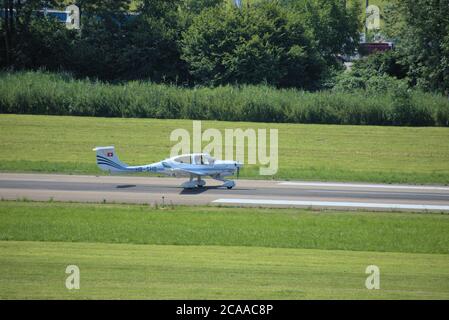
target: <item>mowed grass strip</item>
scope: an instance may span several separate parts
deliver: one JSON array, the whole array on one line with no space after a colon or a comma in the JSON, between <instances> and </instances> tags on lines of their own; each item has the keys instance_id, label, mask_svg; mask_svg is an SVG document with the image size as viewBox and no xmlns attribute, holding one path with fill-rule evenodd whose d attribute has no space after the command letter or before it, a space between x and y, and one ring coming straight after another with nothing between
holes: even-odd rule
<instances>
[{"instance_id":1,"label":"mowed grass strip","mask_svg":"<svg viewBox=\"0 0 449 320\"><path fill-rule=\"evenodd\" d=\"M279 129L279 170L275 176L260 176L258 166L254 165L245 166L241 173L241 177L250 178L302 179L309 180L381 182L392 183L449 184L449 128L420 128L320 125L244 123L209 121L202 121L202 129L213 128L219 129L224 137L224 129ZM192 121L183 120L130 119L21 115L0 115L0 171L47 172L99 174L92 147L103 145L115 145L118 153L122 160L130 164L147 164L169 157L171 148L177 143L170 141L170 133L177 128L182 128L192 132Z\"/></svg>"},{"instance_id":2,"label":"mowed grass strip","mask_svg":"<svg viewBox=\"0 0 449 320\"><path fill-rule=\"evenodd\" d=\"M0 299L449 299L449 272L447 255L361 252L243 247L142 245L115 244L47 242L20 242L0 241ZM80 290L66 290L65 283L67 275L65 271L68 265L77 265L80 269ZM366 290L366 266L374 264L380 268L380 290Z\"/></svg>"},{"instance_id":3,"label":"mowed grass strip","mask_svg":"<svg viewBox=\"0 0 449 320\"><path fill-rule=\"evenodd\" d=\"M15 202L2 201L0 205L0 240L90 242L146 244L240 246L327 249L362 251L433 253L449 254L449 215L397 213L317 212L298 209L275 209L200 207L174 207L174 209L156 209L148 206L134 205Z\"/></svg>"}]
</instances>

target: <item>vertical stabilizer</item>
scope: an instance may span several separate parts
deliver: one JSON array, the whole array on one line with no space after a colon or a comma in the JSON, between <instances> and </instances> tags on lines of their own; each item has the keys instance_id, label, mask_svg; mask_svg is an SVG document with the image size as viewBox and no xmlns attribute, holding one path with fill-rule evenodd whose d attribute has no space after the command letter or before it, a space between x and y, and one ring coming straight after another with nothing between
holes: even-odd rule
<instances>
[{"instance_id":1,"label":"vertical stabilizer","mask_svg":"<svg viewBox=\"0 0 449 320\"><path fill-rule=\"evenodd\" d=\"M124 171L128 171L128 165L120 161L116 154L114 146L110 146L106 147L97 147L92 150L96 152L96 161L99 168L104 171L117 172Z\"/></svg>"}]
</instances>

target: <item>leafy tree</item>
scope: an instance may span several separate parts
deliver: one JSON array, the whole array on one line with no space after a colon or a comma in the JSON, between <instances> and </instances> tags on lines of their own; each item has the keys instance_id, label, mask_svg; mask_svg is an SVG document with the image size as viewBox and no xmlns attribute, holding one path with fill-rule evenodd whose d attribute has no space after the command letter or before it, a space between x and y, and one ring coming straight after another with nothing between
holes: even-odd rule
<instances>
[{"instance_id":1,"label":"leafy tree","mask_svg":"<svg viewBox=\"0 0 449 320\"><path fill-rule=\"evenodd\" d=\"M353 70L357 71L355 72L373 75L386 75L394 77L399 79L403 79L407 77L407 67L400 62L402 59L399 52L395 51L387 51L389 52L378 53L372 54L362 59L354 61Z\"/></svg>"},{"instance_id":2,"label":"leafy tree","mask_svg":"<svg viewBox=\"0 0 449 320\"><path fill-rule=\"evenodd\" d=\"M397 53L393 51L384 53L376 53L362 59L355 61L351 71L338 74L335 78L331 80L329 85L334 91L341 92L352 92L364 89L367 94L382 95L388 92L400 92L407 91L406 68L398 62Z\"/></svg>"},{"instance_id":3,"label":"leafy tree","mask_svg":"<svg viewBox=\"0 0 449 320\"><path fill-rule=\"evenodd\" d=\"M359 2L355 1L351 1L348 7L346 1L336 0L283 0L287 6L299 11L306 27L312 34L314 39L321 54L325 58L330 62L335 62L336 55L350 55L354 53L359 41L360 19L361 8Z\"/></svg>"},{"instance_id":4,"label":"leafy tree","mask_svg":"<svg viewBox=\"0 0 449 320\"><path fill-rule=\"evenodd\" d=\"M107 13L107 14L125 12L129 10L131 2L131 0L77 0L76 5L80 7L84 13L91 14L95 14L99 15Z\"/></svg>"},{"instance_id":5,"label":"leafy tree","mask_svg":"<svg viewBox=\"0 0 449 320\"><path fill-rule=\"evenodd\" d=\"M232 7L221 6L204 10L196 17L188 30L183 34L182 47L183 58L188 63L190 72L199 83L215 85L230 83L255 84L265 82L272 85L283 86L294 86L312 89L316 87L321 76L323 66L306 33L298 15L287 10L272 1L240 9Z\"/></svg>"},{"instance_id":6,"label":"leafy tree","mask_svg":"<svg viewBox=\"0 0 449 320\"><path fill-rule=\"evenodd\" d=\"M67 69L71 63L73 46L76 36L76 31L66 29L64 24L52 18L31 19L26 31L20 35L20 41L16 46L14 54L15 58L14 66L17 68L26 68L33 69L42 67L51 70L58 70Z\"/></svg>"},{"instance_id":7,"label":"leafy tree","mask_svg":"<svg viewBox=\"0 0 449 320\"><path fill-rule=\"evenodd\" d=\"M1 30L2 38L0 49L0 66L6 67L23 68L32 68L40 66L44 66L50 69L57 69L62 67L66 62L64 51L69 50L70 44L74 36L74 32L67 30L64 25L49 16L45 17L42 9L46 7L57 8L63 5L63 1L19 0L4 0L2 8Z\"/></svg>"},{"instance_id":8,"label":"leafy tree","mask_svg":"<svg viewBox=\"0 0 449 320\"><path fill-rule=\"evenodd\" d=\"M156 81L188 81L188 74L184 63L180 58L180 53L178 44L182 30L178 22L178 11L181 1L148 0L140 1L137 13L129 13L130 0L79 0L75 3L80 7L81 17L81 31L67 30L63 24L50 17L45 17L41 10L46 7L60 9L66 7L66 0L53 1L31 0L26 1L14 0L4 0L3 17L1 27L3 38L0 47L0 66L19 68L46 68L52 70L64 69L82 77L86 76L106 80L150 79ZM8 13L13 11L17 13L13 16Z\"/></svg>"},{"instance_id":9,"label":"leafy tree","mask_svg":"<svg viewBox=\"0 0 449 320\"><path fill-rule=\"evenodd\" d=\"M200 13L204 9L213 7L221 5L224 3L224 0L183 0L181 6L182 9L191 13L192 14L196 15Z\"/></svg>"},{"instance_id":10,"label":"leafy tree","mask_svg":"<svg viewBox=\"0 0 449 320\"><path fill-rule=\"evenodd\" d=\"M388 9L387 29L390 37L397 39L397 48L401 55L401 63L408 66L408 75L413 83L426 90L431 90L441 92L449 96L449 0L393 0Z\"/></svg>"},{"instance_id":11,"label":"leafy tree","mask_svg":"<svg viewBox=\"0 0 449 320\"><path fill-rule=\"evenodd\" d=\"M137 14L128 14L125 9L129 1L124 1L109 13L110 8L106 6L103 12L100 7L88 5L87 10L88 14L83 17L82 33L75 54L78 58L74 70L80 75L112 80L150 79L154 81L172 81L183 80L187 78L186 68L180 58L180 53L178 47L178 42L180 35L177 22L177 9L180 1L146 0L141 2L137 9ZM109 1L99 1L100 4Z\"/></svg>"},{"instance_id":12,"label":"leafy tree","mask_svg":"<svg viewBox=\"0 0 449 320\"><path fill-rule=\"evenodd\" d=\"M178 17L178 25L180 26L180 30L186 30L192 23L194 18L199 14L205 9L221 6L225 4L225 0L182 0L179 6Z\"/></svg>"}]
</instances>

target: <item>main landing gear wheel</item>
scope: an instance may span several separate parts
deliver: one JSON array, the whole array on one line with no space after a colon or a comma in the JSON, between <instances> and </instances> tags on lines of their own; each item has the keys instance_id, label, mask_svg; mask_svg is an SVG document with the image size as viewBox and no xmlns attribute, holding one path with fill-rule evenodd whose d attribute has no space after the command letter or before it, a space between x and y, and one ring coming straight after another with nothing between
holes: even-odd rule
<instances>
[{"instance_id":1,"label":"main landing gear wheel","mask_svg":"<svg viewBox=\"0 0 449 320\"><path fill-rule=\"evenodd\" d=\"M204 188L206 184L206 181L199 178L198 177L197 183L197 187L200 188Z\"/></svg>"},{"instance_id":2,"label":"main landing gear wheel","mask_svg":"<svg viewBox=\"0 0 449 320\"><path fill-rule=\"evenodd\" d=\"M201 179L198 177L195 181L193 176L191 176L189 180L190 181L184 182L181 186L182 188L187 189L193 189L197 187L200 188L204 188L206 184L206 181Z\"/></svg>"}]
</instances>

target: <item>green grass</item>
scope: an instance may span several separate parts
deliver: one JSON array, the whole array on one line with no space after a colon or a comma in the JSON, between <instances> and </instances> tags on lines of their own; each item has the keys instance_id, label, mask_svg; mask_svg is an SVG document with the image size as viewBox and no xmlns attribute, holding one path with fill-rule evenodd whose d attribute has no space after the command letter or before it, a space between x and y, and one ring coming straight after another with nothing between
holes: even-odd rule
<instances>
[{"instance_id":1,"label":"green grass","mask_svg":"<svg viewBox=\"0 0 449 320\"><path fill-rule=\"evenodd\" d=\"M136 244L177 245L206 245L299 248L363 251L426 253L440 253L449 254L449 215L431 214L330 212L318 212L296 209L269 209L202 207L176 207L164 210L137 205L122 205L14 202L2 201L0 205L0 240L127 243Z\"/></svg>"},{"instance_id":2,"label":"green grass","mask_svg":"<svg viewBox=\"0 0 449 320\"><path fill-rule=\"evenodd\" d=\"M0 241L0 299L449 299L449 272L447 255L331 251L295 249L200 246L179 246L81 243ZM80 268L80 290L69 291L65 287L66 267L73 264ZM373 264L380 268L380 290L369 290L365 289L366 267Z\"/></svg>"},{"instance_id":3,"label":"green grass","mask_svg":"<svg viewBox=\"0 0 449 320\"><path fill-rule=\"evenodd\" d=\"M200 207L179 207L160 209L137 205L58 203L52 202L17 202L1 201L0 209L0 299L449 299L449 256L448 215L397 213L317 212L295 209L267 209ZM81 289L69 291L65 288L66 266L75 264L81 271ZM377 265L380 269L380 290L367 290L365 268L370 265Z\"/></svg>"},{"instance_id":4,"label":"green grass","mask_svg":"<svg viewBox=\"0 0 449 320\"><path fill-rule=\"evenodd\" d=\"M224 137L224 128L279 129L279 171L273 178L286 179L381 182L390 183L449 184L449 128L425 128L285 124L202 121L203 130L212 127L221 130ZM102 145L115 145L118 153L122 160L131 164L142 164L158 161L169 156L170 150L175 143L169 140L171 131L177 128L192 130L192 121L183 120L130 119L23 115L0 115L0 171L77 173L86 174L98 174L92 147ZM259 176L257 166L246 166L241 173L243 178L272 178Z\"/></svg>"}]
</instances>

